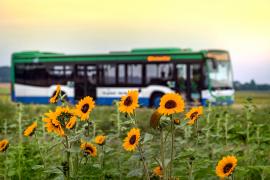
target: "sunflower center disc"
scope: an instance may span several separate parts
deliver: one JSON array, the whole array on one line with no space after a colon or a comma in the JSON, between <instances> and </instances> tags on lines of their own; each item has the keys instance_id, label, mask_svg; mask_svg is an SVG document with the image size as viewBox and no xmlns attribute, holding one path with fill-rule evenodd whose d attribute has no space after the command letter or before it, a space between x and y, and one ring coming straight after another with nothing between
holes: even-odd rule
<instances>
[{"instance_id":1,"label":"sunflower center disc","mask_svg":"<svg viewBox=\"0 0 270 180\"><path fill-rule=\"evenodd\" d=\"M89 108L89 104L84 104L81 109L82 112L85 113L87 112Z\"/></svg>"},{"instance_id":2,"label":"sunflower center disc","mask_svg":"<svg viewBox=\"0 0 270 180\"><path fill-rule=\"evenodd\" d=\"M136 140L136 135L132 135L129 141L129 142L132 146L135 142Z\"/></svg>"},{"instance_id":3,"label":"sunflower center disc","mask_svg":"<svg viewBox=\"0 0 270 180\"><path fill-rule=\"evenodd\" d=\"M193 120L195 118L196 120L198 113L199 112L195 112L190 115L190 119Z\"/></svg>"},{"instance_id":4,"label":"sunflower center disc","mask_svg":"<svg viewBox=\"0 0 270 180\"><path fill-rule=\"evenodd\" d=\"M126 106L130 106L132 103L133 102L131 97L129 96L125 99L124 104Z\"/></svg>"},{"instance_id":5,"label":"sunflower center disc","mask_svg":"<svg viewBox=\"0 0 270 180\"><path fill-rule=\"evenodd\" d=\"M230 163L229 164L225 164L227 165L223 168L223 172L225 173L229 172L233 165Z\"/></svg>"},{"instance_id":6,"label":"sunflower center disc","mask_svg":"<svg viewBox=\"0 0 270 180\"><path fill-rule=\"evenodd\" d=\"M92 153L93 153L93 149L90 147L86 147L86 150L88 150Z\"/></svg>"},{"instance_id":7,"label":"sunflower center disc","mask_svg":"<svg viewBox=\"0 0 270 180\"><path fill-rule=\"evenodd\" d=\"M170 100L166 102L165 105L166 110L167 109L171 109L176 107L176 102L174 100Z\"/></svg>"}]
</instances>

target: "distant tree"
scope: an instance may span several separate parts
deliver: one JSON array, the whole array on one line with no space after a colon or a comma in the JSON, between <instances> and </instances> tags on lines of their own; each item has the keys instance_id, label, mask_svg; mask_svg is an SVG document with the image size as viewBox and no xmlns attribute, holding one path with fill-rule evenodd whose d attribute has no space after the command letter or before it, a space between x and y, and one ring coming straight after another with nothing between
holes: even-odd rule
<instances>
[{"instance_id":1,"label":"distant tree","mask_svg":"<svg viewBox=\"0 0 270 180\"><path fill-rule=\"evenodd\" d=\"M6 66L2 66L4 67L0 67L0 82L10 82L10 67Z\"/></svg>"}]
</instances>

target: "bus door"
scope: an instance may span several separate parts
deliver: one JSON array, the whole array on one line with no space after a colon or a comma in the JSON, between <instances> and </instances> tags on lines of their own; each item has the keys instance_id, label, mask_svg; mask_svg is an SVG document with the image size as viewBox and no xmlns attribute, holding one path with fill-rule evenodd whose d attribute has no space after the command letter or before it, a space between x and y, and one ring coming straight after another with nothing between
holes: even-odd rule
<instances>
[{"instance_id":1,"label":"bus door","mask_svg":"<svg viewBox=\"0 0 270 180\"><path fill-rule=\"evenodd\" d=\"M197 64L197 63L195 64L189 64L188 69L189 82L191 83L189 85L190 89L189 88L190 95L190 100L193 102L200 102L201 97L202 81L202 73L201 64Z\"/></svg>"},{"instance_id":2,"label":"bus door","mask_svg":"<svg viewBox=\"0 0 270 180\"><path fill-rule=\"evenodd\" d=\"M187 73L188 65L186 64L176 64L177 80L176 85L177 83L178 90L185 100L189 100L189 94L188 81L187 77L188 77Z\"/></svg>"},{"instance_id":3,"label":"bus door","mask_svg":"<svg viewBox=\"0 0 270 180\"><path fill-rule=\"evenodd\" d=\"M181 94L186 100L191 102L198 101L200 100L200 96L201 76L201 65L199 64L176 64L177 76L177 83L178 89Z\"/></svg>"},{"instance_id":4,"label":"bus door","mask_svg":"<svg viewBox=\"0 0 270 180\"><path fill-rule=\"evenodd\" d=\"M76 67L75 86L75 99L78 100L86 96L90 96L94 98L95 100L96 96L96 88L97 80L96 69L96 65L79 64L74 67Z\"/></svg>"}]
</instances>

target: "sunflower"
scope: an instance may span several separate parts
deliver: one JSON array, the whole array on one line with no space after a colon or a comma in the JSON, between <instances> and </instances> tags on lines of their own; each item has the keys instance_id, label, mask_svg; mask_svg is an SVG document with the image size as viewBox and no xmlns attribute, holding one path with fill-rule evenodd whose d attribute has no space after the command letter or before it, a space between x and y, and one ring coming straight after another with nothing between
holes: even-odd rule
<instances>
[{"instance_id":1,"label":"sunflower","mask_svg":"<svg viewBox=\"0 0 270 180\"><path fill-rule=\"evenodd\" d=\"M96 157L97 155L97 148L91 143L82 141L80 147L84 154L85 155L91 155L92 157Z\"/></svg>"},{"instance_id":2,"label":"sunflower","mask_svg":"<svg viewBox=\"0 0 270 180\"><path fill-rule=\"evenodd\" d=\"M61 136L65 136L63 135L65 134L60 122L55 118L55 112L51 112L51 110L49 113L45 113L45 117L46 116L48 117L43 118L43 121L47 123L46 125L45 123L45 127L46 127L48 132L54 132L59 135Z\"/></svg>"},{"instance_id":3,"label":"sunflower","mask_svg":"<svg viewBox=\"0 0 270 180\"><path fill-rule=\"evenodd\" d=\"M157 176L162 176L163 175L163 171L161 166L158 166L154 168L153 171L154 175Z\"/></svg>"},{"instance_id":4,"label":"sunflower","mask_svg":"<svg viewBox=\"0 0 270 180\"><path fill-rule=\"evenodd\" d=\"M52 104L57 102L60 96L61 90L61 88L59 84L58 84L56 88L56 90L52 96L49 101L51 102L49 103L53 103Z\"/></svg>"},{"instance_id":5,"label":"sunflower","mask_svg":"<svg viewBox=\"0 0 270 180\"><path fill-rule=\"evenodd\" d=\"M9 145L9 141L6 139L4 139L0 141L0 152L3 152L7 150L5 149L7 149Z\"/></svg>"},{"instance_id":6,"label":"sunflower","mask_svg":"<svg viewBox=\"0 0 270 180\"><path fill-rule=\"evenodd\" d=\"M138 96L139 94L137 90L131 90L133 91L128 91L127 95L122 96L120 101L119 104L119 111L123 113L133 114L135 109L138 107L139 107L138 100Z\"/></svg>"},{"instance_id":7,"label":"sunflower","mask_svg":"<svg viewBox=\"0 0 270 180\"><path fill-rule=\"evenodd\" d=\"M170 115L175 113L179 113L184 111L184 105L185 107L184 101L181 96L180 94L176 93L168 93L164 95L163 95L160 101L160 105L158 109L159 113L165 115Z\"/></svg>"},{"instance_id":8,"label":"sunflower","mask_svg":"<svg viewBox=\"0 0 270 180\"><path fill-rule=\"evenodd\" d=\"M124 140L123 145L122 145L125 150L130 151L134 151L136 148L139 142L140 136L140 130L137 128L133 128L127 133L127 137Z\"/></svg>"},{"instance_id":9,"label":"sunflower","mask_svg":"<svg viewBox=\"0 0 270 180\"><path fill-rule=\"evenodd\" d=\"M26 136L32 136L34 134L37 127L37 122L36 121L34 122L29 126L25 129L24 134L24 136L28 137Z\"/></svg>"},{"instance_id":10,"label":"sunflower","mask_svg":"<svg viewBox=\"0 0 270 180\"><path fill-rule=\"evenodd\" d=\"M222 160L219 161L217 166L216 167L216 172L217 176L219 176L221 178L227 177L231 175L233 172L237 164L237 160L235 156L225 156L227 157L223 157Z\"/></svg>"},{"instance_id":11,"label":"sunflower","mask_svg":"<svg viewBox=\"0 0 270 180\"><path fill-rule=\"evenodd\" d=\"M203 114L203 107L201 106L197 107L193 107L186 115L186 119L188 119L190 120L186 123L189 125L193 125L196 120Z\"/></svg>"},{"instance_id":12,"label":"sunflower","mask_svg":"<svg viewBox=\"0 0 270 180\"><path fill-rule=\"evenodd\" d=\"M85 97L79 101L79 102L76 106L76 112L77 116L78 116L82 119L80 120L86 121L84 120L88 119L90 113L95 106L95 102L94 102L92 97L88 96Z\"/></svg>"},{"instance_id":13,"label":"sunflower","mask_svg":"<svg viewBox=\"0 0 270 180\"><path fill-rule=\"evenodd\" d=\"M104 145L105 144L106 136L102 135L99 135L95 137L95 143L99 145Z\"/></svg>"},{"instance_id":14,"label":"sunflower","mask_svg":"<svg viewBox=\"0 0 270 180\"><path fill-rule=\"evenodd\" d=\"M55 111L55 112L52 117L60 122L62 127L68 127L66 126L69 122L69 126L70 127L73 127L75 124L76 122L76 118L74 110L70 109L68 108L70 107L57 107ZM70 125L74 125L72 126L70 126Z\"/></svg>"}]
</instances>

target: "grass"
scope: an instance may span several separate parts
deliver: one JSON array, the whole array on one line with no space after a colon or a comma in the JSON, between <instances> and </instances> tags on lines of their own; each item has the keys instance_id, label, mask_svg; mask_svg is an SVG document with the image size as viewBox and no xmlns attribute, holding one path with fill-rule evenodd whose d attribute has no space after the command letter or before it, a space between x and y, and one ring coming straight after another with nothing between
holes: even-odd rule
<instances>
[{"instance_id":1,"label":"grass","mask_svg":"<svg viewBox=\"0 0 270 180\"><path fill-rule=\"evenodd\" d=\"M173 175L181 179L218 179L215 174L215 167L217 163L223 156L230 155L235 155L239 161L235 173L235 179L270 179L270 154L269 150L270 144L270 134L269 117L270 113L268 93L244 92L236 92L236 103L241 104L241 108L229 107L212 107L212 109L205 108L203 117L199 120L198 129L193 126L183 126L183 116L178 116L181 120L181 125L177 125L175 131L175 160L173 164L174 168ZM10 141L10 146L6 153L0 153L0 162L5 162L0 164L0 179L5 176L9 179L60 179L64 177L62 172L64 167L62 163L65 161L65 151L63 147L61 139L55 135L44 132L41 116L50 109L55 109L54 105L26 105L20 106L10 102L8 96L1 96L0 101L0 139L7 137ZM73 179L143 179L143 174L142 161L138 152L125 152L122 147L122 142L127 132L133 125L128 124L129 118L122 115L120 117L122 124L120 130L120 137L118 137L118 114L114 107L105 106L95 107L90 119L95 123L91 125L90 130L91 136L85 139L91 141L92 134L104 134L108 137L105 148L104 166L100 166L101 154L101 148L98 147L98 151L99 157L86 159L81 157L77 142L74 145L70 150L72 162L72 172L77 172L71 174ZM141 131L145 158L150 172L158 165L159 153L160 132L150 127L150 118L154 110L146 108L139 108L136 112L136 118ZM22 114L21 121L22 130L24 129L36 119L38 122L37 138L33 137L21 137L18 118ZM165 125L165 133L167 141L165 141L165 163L170 162L170 127ZM80 122L76 128L78 132L86 130L87 123ZM252 95L254 104L250 103L244 99ZM47 161L45 166L43 160ZM79 165L74 162L81 162ZM85 138L83 135L79 138Z\"/></svg>"},{"instance_id":2,"label":"grass","mask_svg":"<svg viewBox=\"0 0 270 180\"><path fill-rule=\"evenodd\" d=\"M236 103L239 104L243 104L249 96L250 97L253 99L253 103L257 105L270 105L270 91L236 91L235 98Z\"/></svg>"}]
</instances>

